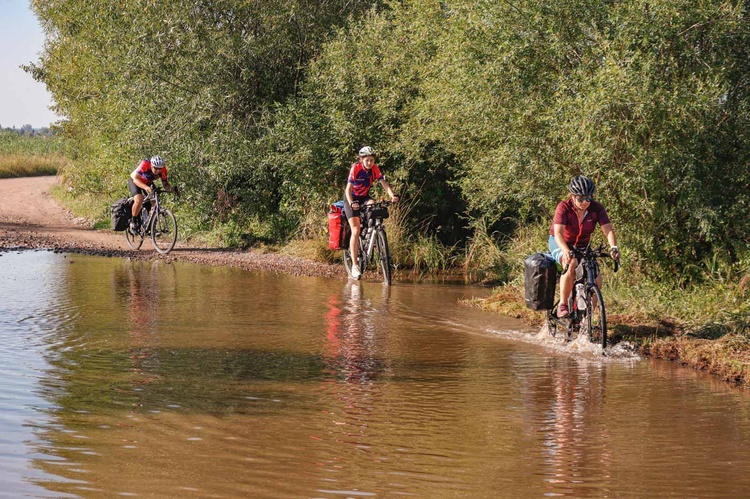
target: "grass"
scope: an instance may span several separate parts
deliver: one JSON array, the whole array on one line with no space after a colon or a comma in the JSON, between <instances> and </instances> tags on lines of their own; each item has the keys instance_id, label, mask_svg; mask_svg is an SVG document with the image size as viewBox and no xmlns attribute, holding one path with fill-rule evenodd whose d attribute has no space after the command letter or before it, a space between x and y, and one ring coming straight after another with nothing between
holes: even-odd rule
<instances>
[{"instance_id":1,"label":"grass","mask_svg":"<svg viewBox=\"0 0 750 499\"><path fill-rule=\"evenodd\" d=\"M55 175L68 161L63 152L63 141L57 137L39 136L25 136L9 131L0 131L0 178L4 178L49 175Z\"/></svg>"},{"instance_id":2,"label":"grass","mask_svg":"<svg viewBox=\"0 0 750 499\"><path fill-rule=\"evenodd\" d=\"M741 384L750 384L750 267L744 259L733 266L717 265L715 261L702 263L703 277L699 283L679 286L669 281L649 279L637 273L637 265L629 264L627 251L623 256L623 269L615 275L606 261L602 264L604 279L603 293L607 307L610 339L613 343L628 341L634 344L645 354L674 361L710 372L726 380ZM485 279L498 284L489 298L470 300L464 303L507 316L519 318L530 325L541 325L546 314L526 309L524 301L522 260L526 255L543 249L528 243L529 239L536 241L541 239L536 228L528 228L519 232L520 237L501 246L486 238L475 243L469 249L481 257L469 257L470 266L485 265L482 271L473 271Z\"/></svg>"},{"instance_id":3,"label":"grass","mask_svg":"<svg viewBox=\"0 0 750 499\"><path fill-rule=\"evenodd\" d=\"M75 194L67 189L62 185L56 185L51 188L50 195L66 207L77 217L84 218L91 221L94 229L107 229L111 228L110 213L110 205L115 199L103 201L101 197L90 194Z\"/></svg>"},{"instance_id":4,"label":"grass","mask_svg":"<svg viewBox=\"0 0 750 499\"><path fill-rule=\"evenodd\" d=\"M64 156L56 154L44 156L27 156L15 154L0 154L0 178L26 177L33 176L55 175L62 166L66 164L67 160Z\"/></svg>"}]
</instances>

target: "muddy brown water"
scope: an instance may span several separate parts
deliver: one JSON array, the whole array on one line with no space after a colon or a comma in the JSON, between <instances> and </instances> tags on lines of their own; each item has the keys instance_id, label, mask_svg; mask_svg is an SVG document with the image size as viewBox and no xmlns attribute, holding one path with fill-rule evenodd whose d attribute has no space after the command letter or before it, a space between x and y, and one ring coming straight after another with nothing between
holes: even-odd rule
<instances>
[{"instance_id":1,"label":"muddy brown water","mask_svg":"<svg viewBox=\"0 0 750 499\"><path fill-rule=\"evenodd\" d=\"M750 495L750 401L748 393L693 371L620 352L603 359L598 352L554 344L514 322L456 304L458 299L487 293L467 286L397 282L391 289L376 283L287 276L177 263L144 262L39 252L0 255L0 495L7 497L456 497L657 497L737 497Z\"/></svg>"}]
</instances>

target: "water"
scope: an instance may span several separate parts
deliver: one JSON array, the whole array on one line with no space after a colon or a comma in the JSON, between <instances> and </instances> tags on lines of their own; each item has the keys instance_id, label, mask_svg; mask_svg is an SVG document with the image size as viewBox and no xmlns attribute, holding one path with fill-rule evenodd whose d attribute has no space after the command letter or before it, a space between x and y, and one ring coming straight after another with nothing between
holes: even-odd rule
<instances>
[{"instance_id":1,"label":"water","mask_svg":"<svg viewBox=\"0 0 750 499\"><path fill-rule=\"evenodd\" d=\"M389 289L378 283L292 277L219 268L30 252L1 254L0 263L0 481L4 497L389 497L672 496L746 497L750 491L750 399L747 393L699 373L670 364L641 359L626 351L603 359L593 346L553 344L514 321L457 305L457 300L487 291L459 286L398 283Z\"/></svg>"}]
</instances>

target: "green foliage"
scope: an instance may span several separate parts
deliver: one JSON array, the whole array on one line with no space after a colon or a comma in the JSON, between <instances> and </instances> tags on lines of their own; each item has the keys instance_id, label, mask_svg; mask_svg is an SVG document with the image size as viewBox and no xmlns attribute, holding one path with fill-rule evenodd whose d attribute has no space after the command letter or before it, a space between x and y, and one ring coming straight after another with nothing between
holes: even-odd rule
<instances>
[{"instance_id":1,"label":"green foliage","mask_svg":"<svg viewBox=\"0 0 750 499\"><path fill-rule=\"evenodd\" d=\"M315 55L329 31L372 4L368 1L336 0L322 4L300 0L246 2L242 0L227 0L216 2L176 0L167 2L137 1L116 5L78 0L34 0L33 5L47 34L47 46L40 62L28 68L35 77L45 82L55 98L58 112L68 118L63 130L76 144L74 167L64 172L66 180L80 192L119 193L139 159L158 153L167 158L173 182L183 185L182 209L195 226L208 230L220 222L210 215L221 192L233 200L233 217L264 217L278 211L279 191L285 172L272 170L259 151L272 120L272 111L278 103L295 96L309 60Z\"/></svg>"},{"instance_id":2,"label":"green foliage","mask_svg":"<svg viewBox=\"0 0 750 499\"><path fill-rule=\"evenodd\" d=\"M526 227L545 227L571 176L584 172L597 182L597 197L606 205L622 243L638 270L682 282L705 279L704 264L714 254L733 266L749 253L750 213L750 39L748 2L717 0L672 0L620 2L585 0L508 2L415 0L306 2L302 0L129 2L118 6L81 0L34 0L33 5L49 35L42 60L28 69L49 86L61 114L70 118L63 130L76 146L65 180L82 192L115 192L140 158L157 152L167 156L174 179L185 187L180 209L188 228L223 232L232 243L282 239L297 233L316 236L308 221L323 214L328 203L342 197L347 172L358 148L367 143L379 151L378 162L391 184L413 205L401 239L420 248L468 244L468 256L500 270L513 265L493 252L492 245L511 249ZM500 280L512 280L514 274L501 272ZM540 234L537 249L545 248Z\"/></svg>"}]
</instances>

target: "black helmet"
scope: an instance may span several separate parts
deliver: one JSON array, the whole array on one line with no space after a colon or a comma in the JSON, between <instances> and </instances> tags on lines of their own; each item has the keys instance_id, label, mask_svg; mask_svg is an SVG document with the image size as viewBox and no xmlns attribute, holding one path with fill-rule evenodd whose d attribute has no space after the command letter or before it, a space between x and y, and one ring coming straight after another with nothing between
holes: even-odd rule
<instances>
[{"instance_id":1,"label":"black helmet","mask_svg":"<svg viewBox=\"0 0 750 499\"><path fill-rule=\"evenodd\" d=\"M578 196L593 196L595 189L595 185L592 180L585 176L581 175L582 176L577 176L572 179L569 185L569 190L573 195Z\"/></svg>"}]
</instances>

